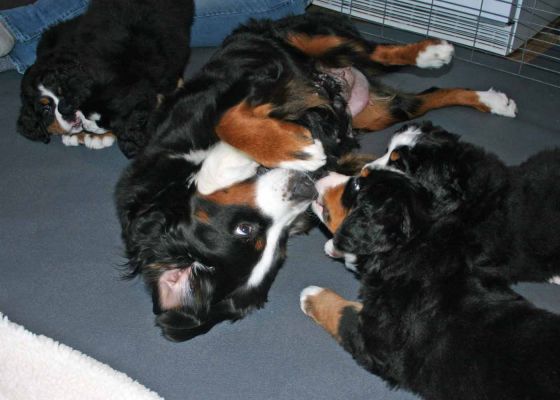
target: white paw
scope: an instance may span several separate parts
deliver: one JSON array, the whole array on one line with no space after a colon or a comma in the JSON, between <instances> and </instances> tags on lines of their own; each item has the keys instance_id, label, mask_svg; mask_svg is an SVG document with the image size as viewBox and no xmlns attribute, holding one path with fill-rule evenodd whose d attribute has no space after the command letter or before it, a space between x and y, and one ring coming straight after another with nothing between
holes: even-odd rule
<instances>
[{"instance_id":1,"label":"white paw","mask_svg":"<svg viewBox=\"0 0 560 400\"><path fill-rule=\"evenodd\" d=\"M332 258L340 258L345 257L343 253L335 249L332 238L325 243L324 247L324 251L326 255Z\"/></svg>"},{"instance_id":2,"label":"white paw","mask_svg":"<svg viewBox=\"0 0 560 400\"><path fill-rule=\"evenodd\" d=\"M62 140L62 143L66 146L79 146L79 140L77 135L63 135L61 136Z\"/></svg>"},{"instance_id":3,"label":"white paw","mask_svg":"<svg viewBox=\"0 0 560 400\"><path fill-rule=\"evenodd\" d=\"M430 45L423 50L418 55L416 59L416 66L420 68L439 68L450 63L451 60L454 53L454 46L442 39L439 44L434 44Z\"/></svg>"},{"instance_id":4,"label":"white paw","mask_svg":"<svg viewBox=\"0 0 560 400\"><path fill-rule=\"evenodd\" d=\"M345 253L344 255L345 267L349 270L356 273L356 272L358 272L357 266L358 267L357 257L355 254L349 253Z\"/></svg>"},{"instance_id":5,"label":"white paw","mask_svg":"<svg viewBox=\"0 0 560 400\"><path fill-rule=\"evenodd\" d=\"M88 134L84 136L84 144L87 148L92 149L96 149L96 150L105 148L111 146L114 142L114 137L109 135L105 136L90 135Z\"/></svg>"},{"instance_id":6,"label":"white paw","mask_svg":"<svg viewBox=\"0 0 560 400\"><path fill-rule=\"evenodd\" d=\"M551 278L548 281L548 282L553 284L560 285L560 276L555 276Z\"/></svg>"},{"instance_id":7,"label":"white paw","mask_svg":"<svg viewBox=\"0 0 560 400\"><path fill-rule=\"evenodd\" d=\"M492 87L487 91L478 91L476 92L479 98L480 102L489 107L491 113L503 116L510 117L515 117L517 113L517 106L514 100L508 98L506 94L496 91Z\"/></svg>"},{"instance_id":8,"label":"white paw","mask_svg":"<svg viewBox=\"0 0 560 400\"><path fill-rule=\"evenodd\" d=\"M305 147L302 151L308 157L304 160L298 160L286 161L280 162L278 166L281 168L297 170L302 171L314 171L325 165L326 161L326 157L322 143L318 140L314 140L314 143L310 145Z\"/></svg>"},{"instance_id":9,"label":"white paw","mask_svg":"<svg viewBox=\"0 0 560 400\"><path fill-rule=\"evenodd\" d=\"M309 286L307 287L301 291L300 296L300 307L303 312L307 315L306 308L306 304L308 300L309 297L317 296L316 295L325 289L317 286Z\"/></svg>"}]
</instances>

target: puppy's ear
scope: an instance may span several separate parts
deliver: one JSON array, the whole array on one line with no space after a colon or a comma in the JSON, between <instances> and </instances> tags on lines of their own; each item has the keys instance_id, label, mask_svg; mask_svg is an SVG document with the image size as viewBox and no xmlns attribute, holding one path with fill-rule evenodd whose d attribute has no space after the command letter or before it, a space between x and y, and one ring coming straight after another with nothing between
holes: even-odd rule
<instances>
[{"instance_id":1,"label":"puppy's ear","mask_svg":"<svg viewBox=\"0 0 560 400\"><path fill-rule=\"evenodd\" d=\"M180 310L171 310L162 313L156 317L156 325L161 328L163 336L169 340L176 342L180 342L188 340L205 333L209 331L215 324L211 323L205 323L195 317Z\"/></svg>"},{"instance_id":2,"label":"puppy's ear","mask_svg":"<svg viewBox=\"0 0 560 400\"><path fill-rule=\"evenodd\" d=\"M17 131L23 136L34 141L41 141L44 143L50 143L50 135L43 123L40 116L36 114L33 105L24 103L21 108L17 123Z\"/></svg>"},{"instance_id":3,"label":"puppy's ear","mask_svg":"<svg viewBox=\"0 0 560 400\"><path fill-rule=\"evenodd\" d=\"M333 240L334 245L339 250L357 255L368 255L390 251L396 246L404 243L410 239L419 229L423 229L429 223L430 219L428 212L429 202L429 194L421 187L411 182L406 178L397 173L394 180L372 188L371 192L363 194L358 200L357 205L346 218L335 234Z\"/></svg>"},{"instance_id":4,"label":"puppy's ear","mask_svg":"<svg viewBox=\"0 0 560 400\"><path fill-rule=\"evenodd\" d=\"M183 268L173 268L167 269L159 275L157 284L151 288L155 292L153 297L154 305L157 314L156 323L162 330L163 335L172 341L183 341L205 332L213 326L212 308L214 304L214 297L217 287L212 268L207 267L197 262L193 262L190 266Z\"/></svg>"},{"instance_id":5,"label":"puppy's ear","mask_svg":"<svg viewBox=\"0 0 560 400\"><path fill-rule=\"evenodd\" d=\"M333 240L335 248L347 253L351 253L357 255L367 255L375 253L384 252L392 249L395 244L395 239L394 234L399 231L391 227L395 224L401 225L400 214L397 210L392 210L389 215L387 206L379 208L372 204L362 204L351 211L335 234Z\"/></svg>"}]
</instances>

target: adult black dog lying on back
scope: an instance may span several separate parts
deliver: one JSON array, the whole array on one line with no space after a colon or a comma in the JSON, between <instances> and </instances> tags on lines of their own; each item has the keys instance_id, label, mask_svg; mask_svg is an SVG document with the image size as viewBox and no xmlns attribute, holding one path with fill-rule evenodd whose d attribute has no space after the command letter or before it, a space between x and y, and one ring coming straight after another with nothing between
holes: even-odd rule
<instances>
[{"instance_id":1,"label":"adult black dog lying on back","mask_svg":"<svg viewBox=\"0 0 560 400\"><path fill-rule=\"evenodd\" d=\"M510 279L547 280L559 272L558 258L560 246L557 224L560 218L560 150L544 151L517 167L508 169L494 156L475 146L459 141L458 137L430 125L404 127L392 138L387 155L364 168L360 177L329 176L318 182L319 198L314 208L334 234L332 250L357 256L361 283L360 302L347 301L329 289L307 287L301 294L301 309L335 337L360 365L392 384L433 400L550 400L560 398L560 316L538 308L510 289ZM500 235L510 242L507 248Z\"/></svg>"},{"instance_id":2,"label":"adult black dog lying on back","mask_svg":"<svg viewBox=\"0 0 560 400\"><path fill-rule=\"evenodd\" d=\"M132 157L148 143L151 134L145 129L151 113L157 107L158 96L172 92L180 81L189 56L190 28L193 16L193 0L92 0L86 13L74 19L55 25L45 32L38 46L36 62L26 71L21 84L22 105L18 122L18 132L30 139L48 143L52 135L60 135L64 144L70 146L83 144L92 149L100 149L112 145L116 137L120 148L127 157Z\"/></svg>"},{"instance_id":3,"label":"adult black dog lying on back","mask_svg":"<svg viewBox=\"0 0 560 400\"><path fill-rule=\"evenodd\" d=\"M261 180L272 174L257 166L314 172L326 164L333 165L339 157L357 146L352 129L379 130L393 123L420 115L433 108L460 105L508 116L515 116L516 104L503 94L492 91L480 92L463 89L432 89L419 94L405 94L383 86L376 78L386 65L415 65L426 68L443 66L451 60L454 48L446 42L432 39L409 45L380 45L364 40L346 18L317 14L311 14L274 21L252 21L236 30L197 75L174 94L165 98L150 122L154 132L154 139L139 158L127 169L117 187L117 204L131 275L142 275L153 296L157 323L170 340L185 340L204 332L222 320L236 320L264 304L271 284L284 258L287 233L302 229L300 221L282 205L275 214L267 208L259 192ZM292 173L287 179L299 188L296 194L303 210L314 196L304 175ZM268 205L291 201L282 190L267 192Z\"/></svg>"}]
</instances>

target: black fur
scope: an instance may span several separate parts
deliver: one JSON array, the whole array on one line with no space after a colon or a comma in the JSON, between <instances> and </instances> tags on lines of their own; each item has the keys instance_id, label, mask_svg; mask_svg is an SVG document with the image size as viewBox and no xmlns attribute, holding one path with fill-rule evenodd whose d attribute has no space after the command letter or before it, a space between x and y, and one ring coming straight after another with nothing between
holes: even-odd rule
<instances>
[{"instance_id":1,"label":"black fur","mask_svg":"<svg viewBox=\"0 0 560 400\"><path fill-rule=\"evenodd\" d=\"M556 149L540 152L518 166L508 167L494 155L477 146L461 141L459 137L429 123L416 127L422 131L414 147L398 147L399 157L397 161L389 161L389 166L395 167L412 176L428 188L434 195L440 211L445 214L452 214L465 221L471 235L481 248L481 255L476 261L477 265L485 268L489 273L504 277L513 282L522 281L545 281L556 275L560 275L560 237L557 232L560 221L560 150Z\"/></svg>"},{"instance_id":2,"label":"black fur","mask_svg":"<svg viewBox=\"0 0 560 400\"><path fill-rule=\"evenodd\" d=\"M42 84L62 99L57 108L66 119L72 120L76 111L81 110L86 117L93 112L102 115L98 125L113 132L123 153L128 157L136 155L149 141L151 134L145 127L157 103L157 95L170 93L176 88L178 80L182 75L189 56L190 28L193 16L193 2L189 0L92 0L85 14L54 26L45 32L38 46L36 62L26 71L21 84L21 97L22 105L17 125L19 133L32 140L49 142L51 133L47 132L47 127L53 120L53 112L44 111L39 101L40 95L37 87Z\"/></svg>"},{"instance_id":3,"label":"black fur","mask_svg":"<svg viewBox=\"0 0 560 400\"><path fill-rule=\"evenodd\" d=\"M360 296L364 307L359 313L349 308L344 311L339 328L342 346L367 370L383 378L392 386L407 389L429 400L550 400L560 398L560 317L536 307L509 288L508 273L523 264L546 269L546 257L530 260L519 247L535 245L529 238L537 236L547 243L534 249L549 250L559 235L547 228L542 232L553 235L548 241L536 234L534 224L515 238L514 227L525 218L535 220L535 207L533 195L557 192L559 151L541 153L520 166L508 169L494 157L440 129L425 125L421 136L414 147L397 149L401 157L390 167L400 166L407 174L389 169L372 169L367 177L358 177L359 185L346 185L347 192L359 187L359 192L346 196L354 199L351 210L334 237L335 248L358 255L362 263L358 268L361 276ZM487 240L498 242L499 235L510 238L507 257L497 258L491 253L497 244L488 246ZM558 208L539 196L544 203L537 215L548 212L551 224L557 218ZM511 222L502 218L510 210L516 210ZM502 271L503 275L487 271Z\"/></svg>"}]
</instances>

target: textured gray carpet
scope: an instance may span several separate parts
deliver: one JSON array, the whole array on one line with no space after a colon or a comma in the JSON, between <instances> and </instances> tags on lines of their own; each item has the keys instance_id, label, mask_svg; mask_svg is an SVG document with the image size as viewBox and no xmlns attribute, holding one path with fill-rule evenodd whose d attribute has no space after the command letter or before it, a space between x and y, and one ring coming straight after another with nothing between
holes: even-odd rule
<instances>
[{"instance_id":1,"label":"textured gray carpet","mask_svg":"<svg viewBox=\"0 0 560 400\"><path fill-rule=\"evenodd\" d=\"M310 283L330 287L350 298L355 296L358 284L342 265L326 258L321 251L325 238L317 229L308 236L292 238L289 248L289 258L272 288L267 307L234 324L221 324L206 335L185 343L175 344L162 339L153 325L150 299L139 282L119 281L117 266L124 261L112 197L114 184L127 162L116 147L99 151L65 147L56 139L48 146L28 141L14 132L19 104L19 74L8 72L0 75L0 310L13 321L79 350L126 373L170 400L181 399L304 399L308 400L373 399L399 400L416 398L408 393L390 390L378 378L365 372L324 333L300 312L299 291ZM418 91L434 85L468 87L485 90L492 87L506 92L516 99L520 112L517 119L508 119L461 108L434 111L425 117L495 152L508 163L518 163L539 149L560 145L560 90L551 88L461 62L439 71L403 70L384 79L405 90ZM519 291L543 307L560 311L560 287L543 284L526 284L518 287ZM363 151L380 153L384 150L393 128L363 137ZM195 50L189 71L194 71L212 52L208 50Z\"/></svg>"}]
</instances>

